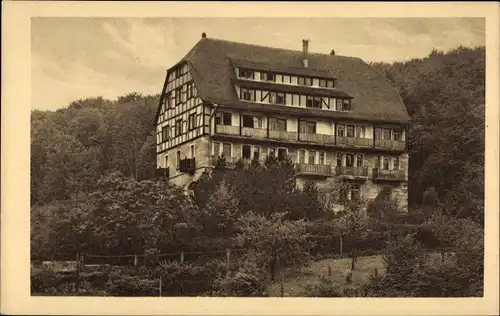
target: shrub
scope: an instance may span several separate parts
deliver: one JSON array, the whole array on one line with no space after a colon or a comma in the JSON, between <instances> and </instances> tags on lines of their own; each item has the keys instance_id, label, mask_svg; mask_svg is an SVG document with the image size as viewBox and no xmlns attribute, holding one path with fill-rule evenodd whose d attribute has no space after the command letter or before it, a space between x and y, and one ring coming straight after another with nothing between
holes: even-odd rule
<instances>
[{"instance_id":1,"label":"shrub","mask_svg":"<svg viewBox=\"0 0 500 316\"><path fill-rule=\"evenodd\" d=\"M321 276L318 282L311 284L306 285L306 292L309 297L344 297L343 293L339 285L327 277Z\"/></svg>"},{"instance_id":2,"label":"shrub","mask_svg":"<svg viewBox=\"0 0 500 316\"><path fill-rule=\"evenodd\" d=\"M214 282L215 296L226 296L249 297L260 297L267 296L266 287L267 289L267 279L261 268L260 270L254 261L243 261L242 265L238 267L236 271L227 276L221 276Z\"/></svg>"}]
</instances>

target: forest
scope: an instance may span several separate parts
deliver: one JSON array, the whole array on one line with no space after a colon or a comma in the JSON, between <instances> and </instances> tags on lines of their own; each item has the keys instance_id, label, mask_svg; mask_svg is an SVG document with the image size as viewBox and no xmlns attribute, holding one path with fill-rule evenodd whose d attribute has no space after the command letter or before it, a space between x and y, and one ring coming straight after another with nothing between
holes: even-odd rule
<instances>
[{"instance_id":1,"label":"forest","mask_svg":"<svg viewBox=\"0 0 500 316\"><path fill-rule=\"evenodd\" d=\"M340 253L352 258L352 270L356 269L356 257L368 254L382 254L386 265L384 276L373 276L368 283L356 289L357 296L482 296L482 273L484 205L485 58L485 47L460 47L447 52L434 50L425 58L393 63L371 63L372 67L391 82L399 92L411 117L409 132L409 214L401 217L391 201L374 201L369 204L369 220L357 216L362 203L349 203L341 199L343 184L332 181L330 192L319 192L311 182L300 191L291 185L293 174L289 162L281 163L269 156L264 164L228 171L216 167L211 175L206 174L191 186L191 195L166 182L154 181L156 165L154 118L159 97L131 93L112 101L99 97L77 100L56 111L32 110L31 118L31 260L74 260L76 254L115 255L140 254L145 265L138 268L115 268L97 272L107 280L99 291L87 277L77 276L79 286L71 290L58 281L53 271L32 272L32 291L45 294L70 293L77 295L151 295L151 277L161 275L172 282L187 282L180 293L166 289L168 295L207 295L266 296L266 285L274 280L276 267L292 269L307 264L321 256L338 256L338 237L345 237ZM234 247L235 262L231 268L214 259L201 258L202 267L161 260L158 255L168 250L206 253ZM312 292L319 296L344 296L335 284L324 279ZM442 263L432 268L420 263L429 251L441 253ZM329 212L331 203L343 204L345 211L340 214ZM454 259L445 260L447 252L454 254ZM445 286L443 279L456 280ZM318 235L329 238L319 243ZM138 289L139 282L147 289Z\"/></svg>"}]
</instances>

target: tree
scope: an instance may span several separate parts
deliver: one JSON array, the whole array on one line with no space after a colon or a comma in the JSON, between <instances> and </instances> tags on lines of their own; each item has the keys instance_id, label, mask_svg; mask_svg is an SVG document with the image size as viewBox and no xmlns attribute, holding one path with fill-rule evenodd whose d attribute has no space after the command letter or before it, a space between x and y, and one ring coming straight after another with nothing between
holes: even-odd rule
<instances>
[{"instance_id":1,"label":"tree","mask_svg":"<svg viewBox=\"0 0 500 316\"><path fill-rule=\"evenodd\" d=\"M366 201L361 199L355 201L348 201L344 203L345 210L340 218L340 222L343 224L345 233L353 242L353 246L351 252L351 270L355 270L355 264L357 255L356 250L357 244L360 240L364 239L367 234L367 228L369 227L369 223L366 214Z\"/></svg>"},{"instance_id":2,"label":"tree","mask_svg":"<svg viewBox=\"0 0 500 316\"><path fill-rule=\"evenodd\" d=\"M234 224L239 214L238 209L238 201L228 187L224 180L223 180L218 184L216 189L210 197L207 202L203 215L205 223L205 227L208 226L207 233L215 231L217 235L228 236L232 235Z\"/></svg>"}]
</instances>

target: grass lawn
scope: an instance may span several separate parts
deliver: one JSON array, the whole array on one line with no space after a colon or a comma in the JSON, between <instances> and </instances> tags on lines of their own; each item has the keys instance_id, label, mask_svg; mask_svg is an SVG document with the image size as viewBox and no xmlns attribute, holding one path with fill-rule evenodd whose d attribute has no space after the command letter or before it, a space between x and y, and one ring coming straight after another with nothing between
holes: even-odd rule
<instances>
[{"instance_id":1,"label":"grass lawn","mask_svg":"<svg viewBox=\"0 0 500 316\"><path fill-rule=\"evenodd\" d=\"M328 265L331 269L331 279L335 282L342 288L345 284L345 271L350 269L351 265L351 258L344 258L340 259L326 259L313 262L307 267L302 268L298 271L285 273L284 278L284 290L285 296L305 296L305 286L319 282L320 276L328 277ZM384 263L381 255L358 257L352 277L352 285L360 285L368 280L369 276L374 273L374 269L377 269L379 275L385 273ZM281 291L280 282L278 281L270 285L268 289L270 296L281 296ZM439 253L428 253L429 256L427 264L431 265L436 264L441 261L441 257ZM447 255L453 255L452 252Z\"/></svg>"},{"instance_id":2,"label":"grass lawn","mask_svg":"<svg viewBox=\"0 0 500 316\"><path fill-rule=\"evenodd\" d=\"M331 269L331 276L332 280L342 286L344 282L345 271L350 269L351 265L351 258L343 258L341 259L326 259L314 262L308 267L303 267L300 271L286 274L284 278L284 291L286 296L304 296L305 292L305 286L309 284L313 284L319 281L319 276L324 276L328 277L328 265ZM367 281L370 274L374 274L374 268L378 269L379 274L384 273L384 267L382 257L378 255L371 256L357 257L356 268L353 272L352 281L352 285L358 285ZM280 283L276 282L270 286L269 291L270 296L280 296Z\"/></svg>"}]
</instances>

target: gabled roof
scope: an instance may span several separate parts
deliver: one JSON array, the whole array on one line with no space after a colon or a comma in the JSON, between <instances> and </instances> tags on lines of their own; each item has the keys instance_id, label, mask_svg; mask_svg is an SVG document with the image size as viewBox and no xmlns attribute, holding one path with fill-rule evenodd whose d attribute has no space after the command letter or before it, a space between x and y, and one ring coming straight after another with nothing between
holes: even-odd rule
<instances>
[{"instance_id":1,"label":"gabled roof","mask_svg":"<svg viewBox=\"0 0 500 316\"><path fill-rule=\"evenodd\" d=\"M369 65L359 58L334 55L312 53L308 54L309 63L306 69L302 63L303 55L302 51L274 48L208 38L202 38L187 54L179 63L188 62L194 82L203 101L216 103L222 105L240 105L243 109L249 104L238 99L234 87L234 80L237 79L233 64L252 65L289 73L316 75L320 77L336 78L336 89L352 97L351 105L352 111L339 113L332 111L324 111L326 116L357 119L377 121L407 123L410 119L409 115L398 92L387 79L374 71Z\"/></svg>"}]
</instances>

